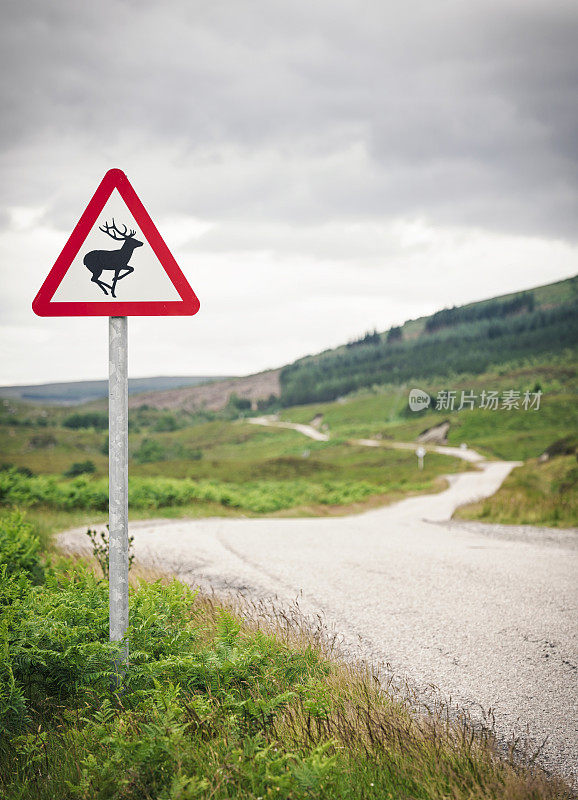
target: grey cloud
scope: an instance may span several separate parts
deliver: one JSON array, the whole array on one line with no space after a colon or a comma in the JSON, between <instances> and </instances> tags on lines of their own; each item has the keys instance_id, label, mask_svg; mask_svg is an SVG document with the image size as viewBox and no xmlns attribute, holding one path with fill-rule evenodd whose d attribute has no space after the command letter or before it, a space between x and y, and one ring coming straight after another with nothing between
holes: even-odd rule
<instances>
[{"instance_id":1,"label":"grey cloud","mask_svg":"<svg viewBox=\"0 0 578 800\"><path fill-rule=\"evenodd\" d=\"M26 4L6 2L1 87L5 110L0 134L4 147L1 196L4 203L46 206L53 221L65 229L99 173L113 164L125 167L164 212L183 212L211 219L261 220L294 225L418 215L447 224L467 224L508 231L575 238L577 204L576 143L578 9L571 3L528 0L429 3L329 2L129 2L107 0L95 5L62 0L49 4L35 0Z\"/></svg>"}]
</instances>

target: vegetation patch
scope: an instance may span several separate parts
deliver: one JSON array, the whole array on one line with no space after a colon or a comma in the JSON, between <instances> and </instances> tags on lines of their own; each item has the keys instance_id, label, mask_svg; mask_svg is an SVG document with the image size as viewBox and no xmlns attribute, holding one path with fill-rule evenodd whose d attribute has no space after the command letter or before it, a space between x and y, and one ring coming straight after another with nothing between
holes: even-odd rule
<instances>
[{"instance_id":1,"label":"vegetation patch","mask_svg":"<svg viewBox=\"0 0 578 800\"><path fill-rule=\"evenodd\" d=\"M535 459L513 470L497 492L485 500L459 508L455 513L455 518L468 519L505 524L529 524L563 528L578 527L578 465L576 457L572 455L559 457L542 463Z\"/></svg>"},{"instance_id":2,"label":"vegetation patch","mask_svg":"<svg viewBox=\"0 0 578 800\"><path fill-rule=\"evenodd\" d=\"M271 512L305 503L342 504L357 502L379 492L376 486L361 481L348 483L336 481L325 481L318 483L302 480L277 482L273 481L263 481L252 483L236 484L207 481L178 480L165 478L130 478L129 483L129 506L138 509L157 509L174 506L184 506L199 501L209 501L236 508L262 513ZM14 470L0 472L0 505L31 507L40 506L61 510L93 509L105 511L108 506L108 483L101 479L92 481L82 477L69 481L47 476L27 477Z\"/></svg>"},{"instance_id":3,"label":"vegetation patch","mask_svg":"<svg viewBox=\"0 0 578 800\"><path fill-rule=\"evenodd\" d=\"M98 412L81 412L72 414L63 420L63 426L72 429L76 429L93 428L97 430L106 430L108 427L108 414L104 412Z\"/></svg>"},{"instance_id":4,"label":"vegetation patch","mask_svg":"<svg viewBox=\"0 0 578 800\"><path fill-rule=\"evenodd\" d=\"M571 797L569 788L534 767L524 767L500 756L491 731L470 729L466 721L431 712L416 713L407 699L382 686L368 669L347 667L332 659L321 632L306 628L297 616L270 613L249 620L176 582L139 582L130 589L130 668L118 694L111 666L119 645L108 643L108 583L81 563L55 558L44 566L45 580L34 586L3 544L0 595L2 613L0 667L0 794L7 800L119 800L207 798L290 798L297 800L348 798L403 798L473 800L546 800ZM0 542L33 536L23 520L13 519Z\"/></svg>"},{"instance_id":5,"label":"vegetation patch","mask_svg":"<svg viewBox=\"0 0 578 800\"><path fill-rule=\"evenodd\" d=\"M511 298L502 300L496 299L473 305L448 308L436 312L425 320L424 330L429 333L447 327L490 319L502 319L511 315L526 311L534 311L536 303L532 292L522 292Z\"/></svg>"},{"instance_id":6,"label":"vegetation patch","mask_svg":"<svg viewBox=\"0 0 578 800\"><path fill-rule=\"evenodd\" d=\"M89 460L81 462L74 462L65 473L65 477L73 478L82 475L88 475L96 473L96 466L93 461Z\"/></svg>"},{"instance_id":7,"label":"vegetation patch","mask_svg":"<svg viewBox=\"0 0 578 800\"><path fill-rule=\"evenodd\" d=\"M578 376L576 360L569 357L547 362L536 359L523 366L508 364L485 374L456 376L452 381L438 379L420 386L435 400L438 391L453 390L457 398L454 410L414 412L406 410L410 385L390 385L362 391L336 402L310 404L285 410L281 418L306 424L321 413L333 439L379 438L385 441L413 441L424 430L446 420L450 421L449 444L457 447L463 442L490 458L495 457L507 460L519 460L538 457L556 440L568 438L578 427L578 406L576 399ZM539 410L513 409L509 411L500 409L494 411L477 408L457 410L462 392L472 392L479 397L482 391L495 390L500 392L514 388L521 392L542 390L541 402Z\"/></svg>"}]
</instances>

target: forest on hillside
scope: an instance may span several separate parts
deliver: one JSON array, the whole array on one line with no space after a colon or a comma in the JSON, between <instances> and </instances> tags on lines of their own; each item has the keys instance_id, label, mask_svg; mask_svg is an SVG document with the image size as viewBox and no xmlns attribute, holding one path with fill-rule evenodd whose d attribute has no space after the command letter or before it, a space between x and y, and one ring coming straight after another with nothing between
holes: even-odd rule
<instances>
[{"instance_id":1,"label":"forest on hillside","mask_svg":"<svg viewBox=\"0 0 578 800\"><path fill-rule=\"evenodd\" d=\"M406 340L398 337L370 337L368 342L339 351L330 351L297 361L281 370L281 404L286 407L306 403L330 401L362 388L387 383L397 383L460 374L478 374L497 364L550 353L559 353L578 344L578 303L576 299L552 308L535 308L531 295L526 294L515 305L496 302L489 304L484 312L474 306L469 313L467 308L447 309L429 318L432 322L418 338Z\"/></svg>"}]
</instances>

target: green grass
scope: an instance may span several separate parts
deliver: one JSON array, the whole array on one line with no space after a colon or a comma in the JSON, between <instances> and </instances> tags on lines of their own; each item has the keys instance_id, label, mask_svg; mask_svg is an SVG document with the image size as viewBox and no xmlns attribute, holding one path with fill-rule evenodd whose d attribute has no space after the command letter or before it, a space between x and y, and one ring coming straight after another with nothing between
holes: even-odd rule
<instances>
[{"instance_id":1,"label":"green grass","mask_svg":"<svg viewBox=\"0 0 578 800\"><path fill-rule=\"evenodd\" d=\"M456 518L508 524L529 524L563 528L578 527L578 466L575 454L555 458L542 464L533 459L513 471L496 494L485 500L457 509Z\"/></svg>"},{"instance_id":2,"label":"green grass","mask_svg":"<svg viewBox=\"0 0 578 800\"><path fill-rule=\"evenodd\" d=\"M4 425L0 429L0 448L3 462L28 468L37 473L63 473L76 462L92 459L101 475L106 473L108 461L106 454L102 452L106 437L104 433L91 430L71 430L55 426L45 427L30 426L25 427Z\"/></svg>"},{"instance_id":3,"label":"green grass","mask_svg":"<svg viewBox=\"0 0 578 800\"><path fill-rule=\"evenodd\" d=\"M480 394L482 390L507 390L532 391L538 384L543 391L540 410L485 411L479 409L413 413L406 408L410 386L387 386L349 396L341 401L307 405L284 410L280 418L307 424L318 414L323 415L323 423L328 425L330 435L341 440L376 436L397 441L412 441L424 430L446 419L450 421L449 445L458 445L463 442L489 456L509 460L516 460L537 457L554 441L568 435L578 428L578 405L575 398L578 385L578 366L575 361L563 359L549 363L537 363L514 367L507 365L483 375L460 376L419 386L435 398L439 390L457 390L458 401L462 390Z\"/></svg>"},{"instance_id":4,"label":"green grass","mask_svg":"<svg viewBox=\"0 0 578 800\"><path fill-rule=\"evenodd\" d=\"M190 516L282 514L298 516L355 512L416 493L439 491L441 475L466 469L458 460L430 454L424 472L419 474L414 453L352 446L351 439L377 436L386 441L413 441L423 430L447 418L450 422L449 443L458 446L462 441L491 458L518 460L537 458L551 443L578 430L578 406L576 399L578 364L567 354L548 360L532 359L523 364L505 364L484 375L465 375L421 386L433 396L442 389L483 391L516 388L522 392L540 386L543 394L539 411L462 411L414 413L407 409L408 386L375 387L334 402L299 406L282 411L281 418L307 423L320 413L332 439L317 443L292 430L256 427L243 420L217 419L207 421L202 414L166 414L149 408L131 412L129 446L132 487L131 516ZM106 504L106 431L64 427L71 414L70 409L41 409L5 403L0 409L0 446L3 463L32 470L39 478L52 476L51 482L58 485L58 498L45 501L43 511L50 517L60 513L64 528L91 512L96 523L103 516ZM66 472L78 462L93 462L96 475L73 482L63 480ZM553 494L553 502L563 506L565 497ZM31 501L34 508L42 501L37 497ZM564 508L559 508L560 520L565 518ZM4 502L22 502L17 496Z\"/></svg>"},{"instance_id":5,"label":"green grass","mask_svg":"<svg viewBox=\"0 0 578 800\"><path fill-rule=\"evenodd\" d=\"M381 683L367 667L346 665L331 655L331 646L321 628L308 626L298 614L259 609L250 617L175 582L133 580L130 596L130 667L119 695L112 679L112 661L117 646L108 642L108 584L80 562L54 558L46 565L29 524L19 518L0 521L0 560L9 567L0 571L2 610L0 661L0 795L7 800L133 800L248 799L334 800L338 798L440 800L551 800L571 797L569 787L532 767L516 766L501 755L491 732L471 729L466 720L440 711L416 710L414 700Z\"/></svg>"},{"instance_id":6,"label":"green grass","mask_svg":"<svg viewBox=\"0 0 578 800\"><path fill-rule=\"evenodd\" d=\"M413 453L336 445L321 447L307 458L281 457L255 462L228 462L227 480L131 476L129 480L129 508L149 512L167 508L190 507L197 503L259 514L302 508L348 506L375 498L398 497L402 494L436 490L439 486L439 477L446 472L463 470L466 466L458 460L434 454L428 460L427 469L420 473ZM106 479L83 476L69 480L53 476L25 476L14 470L0 471L0 505L51 509L55 511L88 511L105 512L108 506L108 487Z\"/></svg>"},{"instance_id":7,"label":"green grass","mask_svg":"<svg viewBox=\"0 0 578 800\"><path fill-rule=\"evenodd\" d=\"M558 439L569 434L578 427L578 407L575 397L568 395L560 395L553 399L545 398L539 410L526 412L522 410L507 412L482 411L475 413L462 412L449 436L450 443L457 444L462 440L484 452L506 460L523 460L536 457L544 452L548 446Z\"/></svg>"},{"instance_id":8,"label":"green grass","mask_svg":"<svg viewBox=\"0 0 578 800\"><path fill-rule=\"evenodd\" d=\"M464 470L464 464L456 459L433 455L423 473L418 471L413 453L352 447L337 439L328 443L314 442L291 430L268 429L250 425L243 421L216 420L183 426L177 431L156 432L150 428L129 434L129 453L141 453L144 440L155 442L156 460L140 463L132 459L130 465L130 507L133 518L153 512L167 516L187 516L279 513L300 515L338 513L399 499L406 494L438 491L443 484L440 479L443 474ZM75 525L74 516L84 511L105 512L107 503L106 482L107 458L103 452L104 432L91 430L73 430L56 425L39 426L14 424L0 426L0 439L5 461L18 469L30 469L36 474L29 477L5 470L0 472L0 505L23 504L31 508L42 508L49 514L70 512L70 524ZM65 474L78 460L94 462L96 474L67 481Z\"/></svg>"}]
</instances>

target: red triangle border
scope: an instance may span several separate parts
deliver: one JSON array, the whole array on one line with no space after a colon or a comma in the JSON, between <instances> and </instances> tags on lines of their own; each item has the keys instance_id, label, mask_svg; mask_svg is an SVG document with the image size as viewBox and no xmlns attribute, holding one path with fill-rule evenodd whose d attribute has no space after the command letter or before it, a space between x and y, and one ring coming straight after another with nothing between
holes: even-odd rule
<instances>
[{"instance_id":1,"label":"red triangle border","mask_svg":"<svg viewBox=\"0 0 578 800\"><path fill-rule=\"evenodd\" d=\"M105 175L32 303L32 310L39 316L138 316L193 315L199 310L200 303L125 174L121 169L111 169ZM52 298L115 188L117 189L181 298L175 301L81 301L53 302Z\"/></svg>"}]
</instances>

